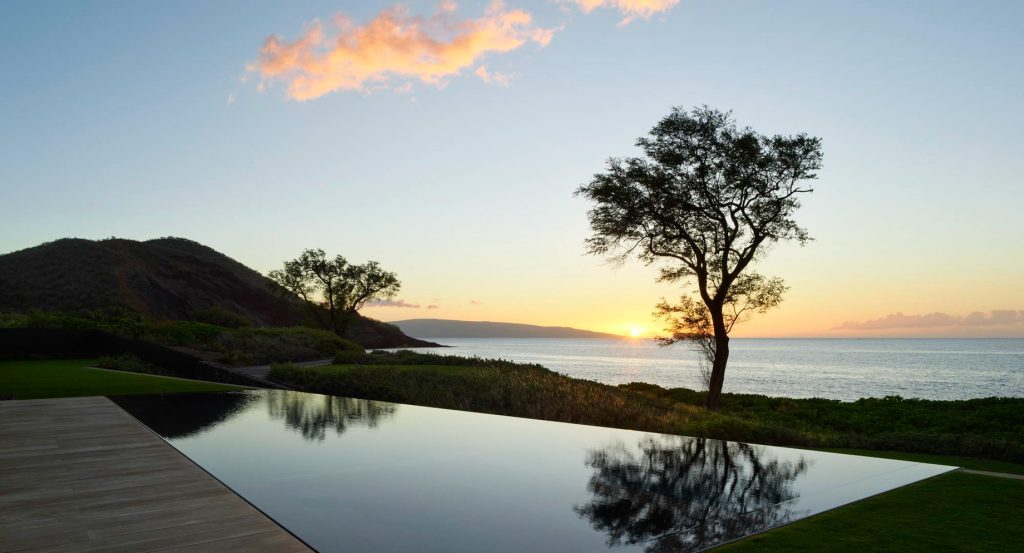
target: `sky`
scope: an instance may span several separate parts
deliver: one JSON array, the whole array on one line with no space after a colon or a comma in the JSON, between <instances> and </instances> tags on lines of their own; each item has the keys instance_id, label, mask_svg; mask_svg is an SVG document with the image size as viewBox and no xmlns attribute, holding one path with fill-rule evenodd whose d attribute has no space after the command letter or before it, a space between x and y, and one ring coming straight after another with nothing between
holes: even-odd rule
<instances>
[{"instance_id":1,"label":"sky","mask_svg":"<svg viewBox=\"0 0 1024 553\"><path fill-rule=\"evenodd\" d=\"M388 3L327 1L66 2L7 0L0 7L0 254L63 237L144 239L177 235L204 243L263 273L311 247L358 262L374 259L401 277L400 306L369 306L363 313L385 321L426 317L571 326L615 333L655 333L662 327L650 314L660 297L678 297L679 287L655 282L657 270L632 261L618 268L585 253L587 203L572 194L613 156L637 155L634 143L674 107L707 105L732 112L738 123L768 135L805 132L823 139L824 167L797 217L815 240L804 247L780 244L767 253L757 270L784 278L790 288L781 307L735 328L735 337L960 336L1024 337L1024 189L1024 34L1021 2L878 2L625 0Z\"/></svg>"}]
</instances>

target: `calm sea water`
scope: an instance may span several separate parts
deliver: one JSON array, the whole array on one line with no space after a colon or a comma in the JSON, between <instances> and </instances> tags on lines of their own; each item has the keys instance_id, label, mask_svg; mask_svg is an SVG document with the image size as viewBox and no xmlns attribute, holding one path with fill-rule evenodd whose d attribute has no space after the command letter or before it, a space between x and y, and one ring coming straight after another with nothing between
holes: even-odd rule
<instances>
[{"instance_id":1,"label":"calm sea water","mask_svg":"<svg viewBox=\"0 0 1024 553\"><path fill-rule=\"evenodd\" d=\"M1024 339L733 339L724 391L794 397L820 397L845 400L896 395L908 398L943 399L963 399L994 396L1024 397ZM536 363L566 375L612 384L646 382L668 387L700 388L698 357L684 345L662 348L647 340L560 339L462 339L444 338L432 340L454 348L436 352Z\"/></svg>"}]
</instances>

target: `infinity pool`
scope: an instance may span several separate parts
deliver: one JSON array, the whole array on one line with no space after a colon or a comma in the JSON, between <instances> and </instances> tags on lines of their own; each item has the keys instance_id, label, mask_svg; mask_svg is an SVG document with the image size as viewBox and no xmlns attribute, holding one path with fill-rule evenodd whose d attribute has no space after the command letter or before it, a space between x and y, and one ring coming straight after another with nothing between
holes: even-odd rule
<instances>
[{"instance_id":1,"label":"infinity pool","mask_svg":"<svg viewBox=\"0 0 1024 553\"><path fill-rule=\"evenodd\" d=\"M115 397L111 399L207 471L316 550L323 552L569 552L638 551L664 553L697 551L793 521L894 488L950 471L951 467L482 414L280 390L239 391Z\"/></svg>"}]
</instances>

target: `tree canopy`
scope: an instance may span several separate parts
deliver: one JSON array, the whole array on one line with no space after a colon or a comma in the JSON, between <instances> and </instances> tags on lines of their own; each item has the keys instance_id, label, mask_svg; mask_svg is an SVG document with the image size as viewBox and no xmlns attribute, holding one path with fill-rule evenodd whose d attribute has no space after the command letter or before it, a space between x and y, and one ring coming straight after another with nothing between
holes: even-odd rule
<instances>
[{"instance_id":1,"label":"tree canopy","mask_svg":"<svg viewBox=\"0 0 1024 553\"><path fill-rule=\"evenodd\" d=\"M283 269L271 271L268 276L283 290L297 296L306 304L316 321L327 329L342 335L351 319L368 301L390 299L396 295L400 288L400 282L394 272L384 271L376 261L369 261L361 265L351 264L341 254L329 260L324 251L319 249L307 249L296 259L284 262Z\"/></svg>"},{"instance_id":2,"label":"tree canopy","mask_svg":"<svg viewBox=\"0 0 1024 553\"><path fill-rule=\"evenodd\" d=\"M686 295L677 306L662 301L656 313L669 319L670 336L661 339L667 345L683 339L696 342L712 364L709 379L708 408L716 409L728 356L728 333L751 312L762 312L780 304L785 287L780 279L759 275L750 268L768 246L781 241L807 242L811 237L794 219L802 194L813 192L807 181L814 180L822 158L820 139L805 134L764 136L751 129L737 127L731 114L704 106L690 111L677 107L636 143L644 156L610 159L606 169L576 191L594 204L587 214L593 234L586 242L588 252L621 262L633 256L647 264L660 263L660 281L685 283L696 288L697 299Z\"/></svg>"}]
</instances>

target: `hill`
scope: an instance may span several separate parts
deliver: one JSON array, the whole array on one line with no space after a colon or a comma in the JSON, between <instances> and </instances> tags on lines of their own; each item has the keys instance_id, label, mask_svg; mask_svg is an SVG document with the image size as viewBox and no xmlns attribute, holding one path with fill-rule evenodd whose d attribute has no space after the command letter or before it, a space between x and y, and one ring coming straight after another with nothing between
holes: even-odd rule
<instances>
[{"instance_id":1,"label":"hill","mask_svg":"<svg viewBox=\"0 0 1024 553\"><path fill-rule=\"evenodd\" d=\"M0 256L0 312L57 311L74 313L116 308L128 309L155 320L196 320L198 314L211 311L238 315L256 326L292 326L302 324L306 321L298 299L283 297L274 292L268 279L256 271L207 246L182 238L164 238L142 241L115 238L97 241L71 238L58 240ZM351 326L348 337L368 347L406 347L430 345L407 336L396 327L360 316Z\"/></svg>"},{"instance_id":2,"label":"hill","mask_svg":"<svg viewBox=\"0 0 1024 553\"><path fill-rule=\"evenodd\" d=\"M541 326L525 324L483 321L470 321L435 319L412 319L390 322L408 334L435 339L442 338L608 338L622 338L621 336L566 327L550 326Z\"/></svg>"}]
</instances>

